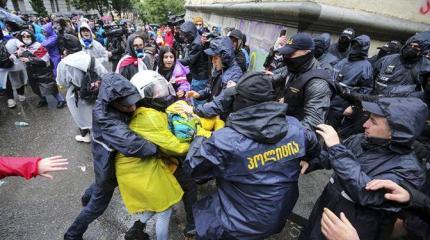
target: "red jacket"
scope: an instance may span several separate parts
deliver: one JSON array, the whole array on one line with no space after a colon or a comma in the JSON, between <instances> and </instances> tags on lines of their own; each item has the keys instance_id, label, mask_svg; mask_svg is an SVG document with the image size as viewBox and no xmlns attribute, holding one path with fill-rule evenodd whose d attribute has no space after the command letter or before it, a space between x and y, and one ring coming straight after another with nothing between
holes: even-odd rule
<instances>
[{"instance_id":1,"label":"red jacket","mask_svg":"<svg viewBox=\"0 0 430 240\"><path fill-rule=\"evenodd\" d=\"M42 159L41 157L18 157L0 156L0 179L9 176L21 176L25 178L25 179L29 179L38 175L38 161Z\"/></svg>"}]
</instances>

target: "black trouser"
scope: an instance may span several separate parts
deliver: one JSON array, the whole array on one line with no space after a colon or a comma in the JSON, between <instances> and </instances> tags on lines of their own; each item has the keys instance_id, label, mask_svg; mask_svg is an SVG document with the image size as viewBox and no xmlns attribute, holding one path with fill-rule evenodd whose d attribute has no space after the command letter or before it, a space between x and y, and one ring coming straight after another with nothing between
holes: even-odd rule
<instances>
[{"instance_id":1,"label":"black trouser","mask_svg":"<svg viewBox=\"0 0 430 240\"><path fill-rule=\"evenodd\" d=\"M11 82L11 81L8 77L6 85L6 94L8 99L14 99L13 90ZM25 91L25 86L23 86L17 89L16 90L19 95L24 95Z\"/></svg>"},{"instance_id":2,"label":"black trouser","mask_svg":"<svg viewBox=\"0 0 430 240\"><path fill-rule=\"evenodd\" d=\"M90 129L79 129L81 136L83 137L90 133Z\"/></svg>"},{"instance_id":3,"label":"black trouser","mask_svg":"<svg viewBox=\"0 0 430 240\"><path fill-rule=\"evenodd\" d=\"M192 211L192 207L197 200L197 186L194 180L188 175L187 175L183 169L182 164L180 164L177 168L174 174L174 175L179 183L184 192L183 198L182 199L184 204L186 215L188 225L189 224L194 224L194 219Z\"/></svg>"},{"instance_id":4,"label":"black trouser","mask_svg":"<svg viewBox=\"0 0 430 240\"><path fill-rule=\"evenodd\" d=\"M83 208L81 212L78 216L74 221L65 234L65 238L72 240L77 239L81 239L88 227L88 225L104 213L110 202L114 191L116 186L112 186L107 188L103 188L94 183L84 193L91 196L89 201L87 205Z\"/></svg>"}]
</instances>

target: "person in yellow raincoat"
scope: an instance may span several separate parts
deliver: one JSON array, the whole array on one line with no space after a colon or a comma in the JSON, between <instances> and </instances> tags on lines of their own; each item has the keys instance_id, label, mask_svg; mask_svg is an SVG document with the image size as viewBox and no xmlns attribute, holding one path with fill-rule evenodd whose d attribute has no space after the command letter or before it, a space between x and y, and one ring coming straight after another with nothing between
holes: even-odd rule
<instances>
[{"instance_id":1,"label":"person in yellow raincoat","mask_svg":"<svg viewBox=\"0 0 430 240\"><path fill-rule=\"evenodd\" d=\"M190 145L190 141L184 141L175 136L169 128L168 116L165 112L166 108L175 101L175 93L172 87L162 76L155 72L147 70L137 74L130 81L136 86L143 99L137 103L138 107L133 116L129 126L132 131L159 147L159 155L144 158L128 157L118 153L115 160L116 175L121 196L129 213L139 215L139 220L126 234L125 239L149 239L148 235L143 232L146 223L153 215L157 214L156 232L157 240L168 240L168 228L173 205L182 200L183 190L173 174L178 164L177 157L186 155ZM210 135L209 131L196 126L196 131L202 135ZM214 126L210 120L202 120L202 124L206 126Z\"/></svg>"},{"instance_id":2,"label":"person in yellow raincoat","mask_svg":"<svg viewBox=\"0 0 430 240\"><path fill-rule=\"evenodd\" d=\"M129 125L130 129L142 137L151 142L159 147L159 154L155 156L144 158L127 157L122 154L117 154L115 162L116 175L121 196L128 211L132 214L138 214L140 221L144 224L155 214L157 214L156 232L157 240L161 240L168 239L168 228L173 205L182 200L183 192L173 173L177 164L176 156L185 156L189 148L189 143L179 141L168 128L167 115L160 108L161 103L152 104L152 100L170 96L168 84L155 77L151 79L145 78L146 85L137 89L144 99L138 104L139 108L135 112ZM147 234L142 233L144 226L140 226L137 221L130 231L127 231L126 238L133 239L142 234L147 238ZM132 83L136 86L135 82L142 82L138 74L132 79Z\"/></svg>"}]
</instances>

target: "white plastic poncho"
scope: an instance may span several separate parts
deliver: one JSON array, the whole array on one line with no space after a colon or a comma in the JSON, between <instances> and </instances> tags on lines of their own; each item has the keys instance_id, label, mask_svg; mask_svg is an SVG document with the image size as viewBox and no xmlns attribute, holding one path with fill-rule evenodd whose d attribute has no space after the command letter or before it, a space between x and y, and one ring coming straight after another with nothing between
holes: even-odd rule
<instances>
[{"instance_id":1,"label":"white plastic poncho","mask_svg":"<svg viewBox=\"0 0 430 240\"><path fill-rule=\"evenodd\" d=\"M0 87L4 89L6 88L7 77L8 79L8 76L10 80L13 88L16 89L21 87L27 84L28 79L27 72L25 66L20 60L15 57L14 60L14 66L10 68L0 68ZM16 52L20 47L25 45L22 42L17 39L13 38L8 41L5 45L8 51L11 55L16 53Z\"/></svg>"},{"instance_id":2,"label":"white plastic poncho","mask_svg":"<svg viewBox=\"0 0 430 240\"><path fill-rule=\"evenodd\" d=\"M82 51L69 55L63 59L62 59L57 68L57 76L56 80L59 85L63 87L67 88L66 100L68 108L76 124L82 129L90 129L92 125L92 112L93 104L89 104L87 101L79 100L76 106L76 100L74 92L75 87L80 87L82 79L90 64L91 58L87 53ZM101 77L108 72L102 64L95 58L95 67L94 71Z\"/></svg>"}]
</instances>

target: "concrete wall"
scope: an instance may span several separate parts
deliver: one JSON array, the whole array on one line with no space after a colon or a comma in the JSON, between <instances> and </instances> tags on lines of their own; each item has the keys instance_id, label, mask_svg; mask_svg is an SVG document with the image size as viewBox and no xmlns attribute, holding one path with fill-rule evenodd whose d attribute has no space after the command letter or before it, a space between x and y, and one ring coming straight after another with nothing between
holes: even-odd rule
<instances>
[{"instance_id":1,"label":"concrete wall","mask_svg":"<svg viewBox=\"0 0 430 240\"><path fill-rule=\"evenodd\" d=\"M412 21L430 24L430 0L273 0L275 1L267 0L256 1L257 2L311 2L351 9L358 10L390 16ZM187 0L186 5L199 4L228 3L251 2L246 0Z\"/></svg>"},{"instance_id":2,"label":"concrete wall","mask_svg":"<svg viewBox=\"0 0 430 240\"><path fill-rule=\"evenodd\" d=\"M250 70L255 71L262 70L265 59L270 49L279 35L280 31L283 29L287 29L287 36L291 36L297 33L297 28L282 25L260 22L262 21L255 21L222 16L202 13L198 13L187 11L186 18L189 20L196 16L202 16L205 20L205 24L209 25L209 29L215 26L223 30L223 35L225 35L224 29L227 27L233 27L238 29L245 33L247 37L247 45L250 46L251 51L250 58ZM385 44L385 42L374 39L371 44L370 55L371 56L377 52L377 48ZM332 42L337 41L338 35L336 34L332 34ZM315 31L308 32L313 35L316 35L322 33Z\"/></svg>"},{"instance_id":3,"label":"concrete wall","mask_svg":"<svg viewBox=\"0 0 430 240\"><path fill-rule=\"evenodd\" d=\"M328 32L332 34L332 42L337 40L339 32L343 29L351 26L356 29L357 35L366 34L370 36L372 40L370 52L370 57L377 52L377 47L381 46L391 39L404 40L417 31L430 30L430 8L430 0L428 4L428 14L426 11L427 1L417 0L356 0L325 0L307 1L291 0L272 2L262 1L254 2L217 0L215 4L214 0L188 0L186 18L190 19L195 16L202 16L210 27L214 26L222 28L233 27L239 29L247 35L248 44L251 49L251 70L261 70L266 56L282 29L287 29L288 37L299 31L305 31L314 35L323 32Z\"/></svg>"}]
</instances>

